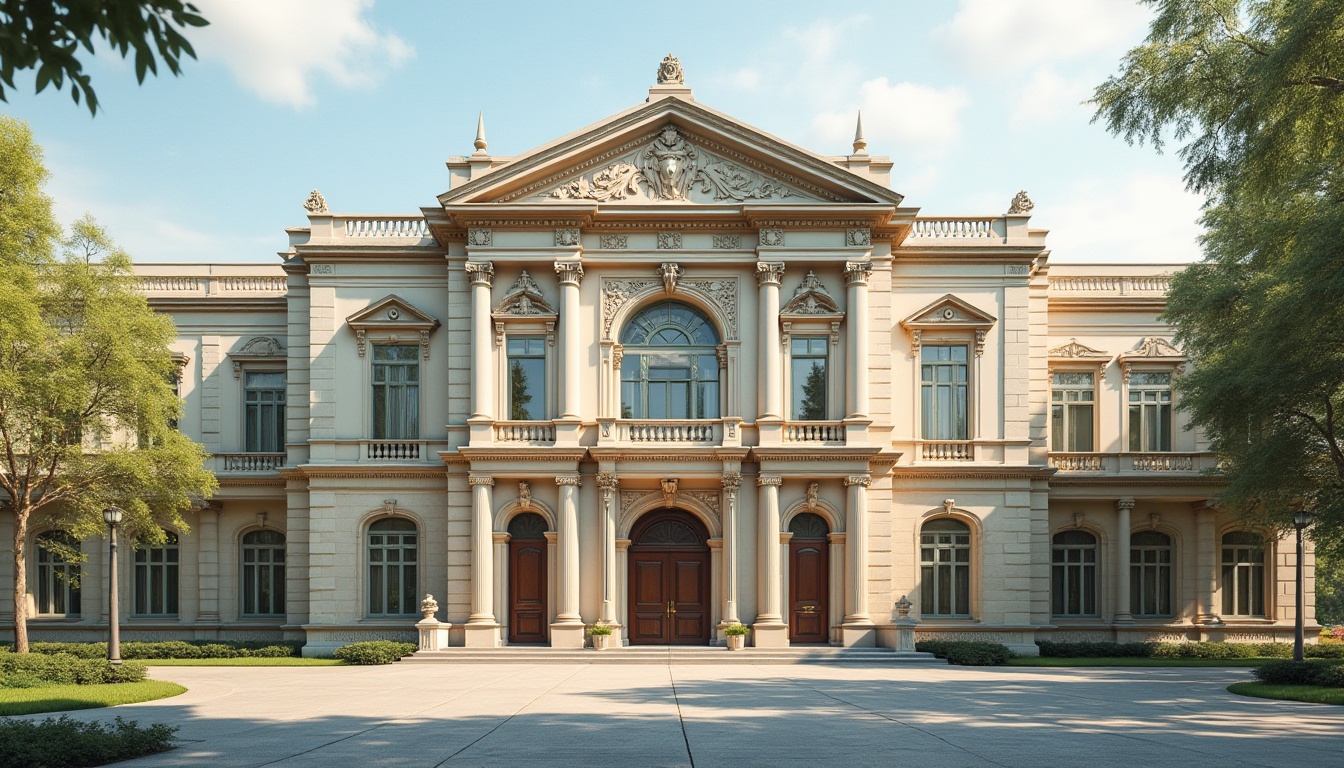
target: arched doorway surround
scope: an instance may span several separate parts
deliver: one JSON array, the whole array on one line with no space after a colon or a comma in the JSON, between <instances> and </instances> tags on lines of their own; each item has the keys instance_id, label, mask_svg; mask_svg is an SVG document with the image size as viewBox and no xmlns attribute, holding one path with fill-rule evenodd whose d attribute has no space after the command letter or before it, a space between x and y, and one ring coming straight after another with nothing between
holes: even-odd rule
<instances>
[{"instance_id":1,"label":"arched doorway surround","mask_svg":"<svg viewBox=\"0 0 1344 768\"><path fill-rule=\"evenodd\" d=\"M793 643L827 643L829 639L830 570L829 543L830 527L824 518L811 512L805 512L795 516L790 523L788 553L789 590L788 607L789 641Z\"/></svg>"},{"instance_id":2,"label":"arched doorway surround","mask_svg":"<svg viewBox=\"0 0 1344 768\"><path fill-rule=\"evenodd\" d=\"M710 597L711 572L708 531L698 518L682 509L664 508L644 514L632 527L628 557L628 605L627 636L631 644L671 645L678 644L705 644L709 643L712 623Z\"/></svg>"},{"instance_id":3,"label":"arched doorway surround","mask_svg":"<svg viewBox=\"0 0 1344 768\"><path fill-rule=\"evenodd\" d=\"M524 512L513 516L508 525L508 595L507 612L508 642L512 644L533 643L544 643L548 641L549 614L548 585L548 544L546 538L547 525L545 519L534 512Z\"/></svg>"}]
</instances>

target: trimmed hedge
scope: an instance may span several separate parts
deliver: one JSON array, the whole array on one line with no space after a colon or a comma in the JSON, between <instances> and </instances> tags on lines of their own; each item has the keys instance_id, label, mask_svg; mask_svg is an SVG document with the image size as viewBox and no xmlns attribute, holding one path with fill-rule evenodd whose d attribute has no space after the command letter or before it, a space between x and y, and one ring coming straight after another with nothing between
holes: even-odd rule
<instances>
[{"instance_id":1,"label":"trimmed hedge","mask_svg":"<svg viewBox=\"0 0 1344 768\"><path fill-rule=\"evenodd\" d=\"M121 657L126 660L143 659L190 659L213 658L281 657L297 657L301 655L302 642L286 641L269 642L247 641L195 641L171 640L150 642L140 641L128 641L121 644ZM30 651L37 654L67 654L86 659L101 659L107 656L107 643L37 642L30 645Z\"/></svg>"},{"instance_id":2,"label":"trimmed hedge","mask_svg":"<svg viewBox=\"0 0 1344 768\"><path fill-rule=\"evenodd\" d=\"M339 648L333 653L333 657L351 664L364 665L389 664L415 652L419 646L413 643L398 642L386 640L379 640L354 643Z\"/></svg>"},{"instance_id":3,"label":"trimmed hedge","mask_svg":"<svg viewBox=\"0 0 1344 768\"><path fill-rule=\"evenodd\" d=\"M137 682L146 679L146 665L131 662L115 666L103 659L83 659L70 654L17 654L5 652L0 654L0 687L28 688L43 685L87 685L113 683Z\"/></svg>"},{"instance_id":4,"label":"trimmed hedge","mask_svg":"<svg viewBox=\"0 0 1344 768\"><path fill-rule=\"evenodd\" d=\"M933 640L916 642L916 651L929 652L939 658L946 659L950 664L968 666L995 666L1004 664L1015 655L1006 646L995 643L979 641L958 641Z\"/></svg>"},{"instance_id":5,"label":"trimmed hedge","mask_svg":"<svg viewBox=\"0 0 1344 768\"><path fill-rule=\"evenodd\" d=\"M144 728L134 721L126 721L118 716L111 724L78 721L67 716L42 720L0 719L0 768L37 768L42 767L83 768L87 766L97 766L172 750L177 727L157 723Z\"/></svg>"},{"instance_id":6,"label":"trimmed hedge","mask_svg":"<svg viewBox=\"0 0 1344 768\"><path fill-rule=\"evenodd\" d=\"M1193 658L1200 659L1291 658L1293 650L1292 643L1235 643L1213 642L1160 643L1068 642L1037 641L1041 656L1064 658ZM1304 655L1313 658L1344 658L1344 645L1311 645L1304 646Z\"/></svg>"},{"instance_id":7,"label":"trimmed hedge","mask_svg":"<svg viewBox=\"0 0 1344 768\"><path fill-rule=\"evenodd\" d=\"M1336 688L1344 688L1344 665L1333 661L1311 661L1297 662L1288 660L1269 662L1255 669L1254 674L1259 680L1267 684L1286 685L1306 685Z\"/></svg>"}]
</instances>

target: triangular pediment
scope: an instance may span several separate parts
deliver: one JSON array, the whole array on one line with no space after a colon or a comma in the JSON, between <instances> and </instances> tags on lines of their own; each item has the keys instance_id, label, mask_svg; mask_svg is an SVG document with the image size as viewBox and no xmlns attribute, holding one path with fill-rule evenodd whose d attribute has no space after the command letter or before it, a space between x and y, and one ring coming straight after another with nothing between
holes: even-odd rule
<instances>
[{"instance_id":1,"label":"triangular pediment","mask_svg":"<svg viewBox=\"0 0 1344 768\"><path fill-rule=\"evenodd\" d=\"M531 203L668 204L871 203L898 206L903 196L834 164L828 159L789 144L696 103L670 96L644 104L512 159L482 176L438 197L442 204L481 203Z\"/></svg>"},{"instance_id":2,"label":"triangular pediment","mask_svg":"<svg viewBox=\"0 0 1344 768\"><path fill-rule=\"evenodd\" d=\"M908 329L953 328L969 328L982 329L991 327L997 319L953 295L949 294L928 305L901 321L901 325Z\"/></svg>"},{"instance_id":3,"label":"triangular pediment","mask_svg":"<svg viewBox=\"0 0 1344 768\"><path fill-rule=\"evenodd\" d=\"M422 330L432 330L439 326L439 321L399 296L393 294L376 301L368 307L349 316L346 321L347 325L358 330L391 329Z\"/></svg>"},{"instance_id":4,"label":"triangular pediment","mask_svg":"<svg viewBox=\"0 0 1344 768\"><path fill-rule=\"evenodd\" d=\"M837 303L813 271L809 271L796 289L792 298L780 311L781 316L829 317L842 315Z\"/></svg>"}]
</instances>

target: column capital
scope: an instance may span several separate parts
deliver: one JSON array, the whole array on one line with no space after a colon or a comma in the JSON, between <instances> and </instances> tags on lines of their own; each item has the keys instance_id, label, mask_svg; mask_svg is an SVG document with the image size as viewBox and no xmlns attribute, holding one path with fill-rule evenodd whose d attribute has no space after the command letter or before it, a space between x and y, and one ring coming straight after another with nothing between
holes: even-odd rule
<instances>
[{"instance_id":1,"label":"column capital","mask_svg":"<svg viewBox=\"0 0 1344 768\"><path fill-rule=\"evenodd\" d=\"M871 477L867 475L851 475L846 477L845 482L845 486L856 486L869 487L871 482Z\"/></svg>"},{"instance_id":2,"label":"column capital","mask_svg":"<svg viewBox=\"0 0 1344 768\"><path fill-rule=\"evenodd\" d=\"M474 486L492 486L496 483L492 476L486 475L471 474L468 478L469 485Z\"/></svg>"},{"instance_id":3,"label":"column capital","mask_svg":"<svg viewBox=\"0 0 1344 768\"><path fill-rule=\"evenodd\" d=\"M722 476L722 483L725 490L736 491L740 488L742 480L741 473L736 471L725 471Z\"/></svg>"},{"instance_id":4,"label":"column capital","mask_svg":"<svg viewBox=\"0 0 1344 768\"><path fill-rule=\"evenodd\" d=\"M614 491L618 488L619 480L616 472L606 471L598 471L596 481L598 486L605 491Z\"/></svg>"},{"instance_id":5,"label":"column capital","mask_svg":"<svg viewBox=\"0 0 1344 768\"><path fill-rule=\"evenodd\" d=\"M583 276L584 272L581 262L575 261L558 261L554 263L554 269L559 276L559 280L562 285L566 284L579 285Z\"/></svg>"},{"instance_id":6,"label":"column capital","mask_svg":"<svg viewBox=\"0 0 1344 768\"><path fill-rule=\"evenodd\" d=\"M492 284L494 271L492 262L486 261L477 262L467 261L464 266L464 269L467 274L472 285L483 285L489 288Z\"/></svg>"},{"instance_id":7,"label":"column capital","mask_svg":"<svg viewBox=\"0 0 1344 768\"><path fill-rule=\"evenodd\" d=\"M1132 497L1121 497L1115 501L1115 506L1118 511L1132 511L1135 506L1135 499Z\"/></svg>"},{"instance_id":8,"label":"column capital","mask_svg":"<svg viewBox=\"0 0 1344 768\"><path fill-rule=\"evenodd\" d=\"M778 286L782 280L785 267L784 262L757 262L755 274L758 286L763 286L771 285Z\"/></svg>"},{"instance_id":9,"label":"column capital","mask_svg":"<svg viewBox=\"0 0 1344 768\"><path fill-rule=\"evenodd\" d=\"M558 475L555 479L556 485L563 487L568 486L577 487L581 486L581 477L578 475Z\"/></svg>"},{"instance_id":10,"label":"column capital","mask_svg":"<svg viewBox=\"0 0 1344 768\"><path fill-rule=\"evenodd\" d=\"M848 286L866 286L872 271L873 265L871 261L859 261L855 262L846 262L844 272Z\"/></svg>"},{"instance_id":11,"label":"column capital","mask_svg":"<svg viewBox=\"0 0 1344 768\"><path fill-rule=\"evenodd\" d=\"M782 486L782 476L768 475L762 475L757 477L757 483L758 487L777 486Z\"/></svg>"}]
</instances>

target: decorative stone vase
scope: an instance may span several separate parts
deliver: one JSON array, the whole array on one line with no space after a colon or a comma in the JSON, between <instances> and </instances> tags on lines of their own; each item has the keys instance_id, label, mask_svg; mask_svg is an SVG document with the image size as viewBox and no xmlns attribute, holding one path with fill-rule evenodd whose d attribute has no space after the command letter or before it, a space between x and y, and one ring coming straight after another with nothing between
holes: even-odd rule
<instances>
[{"instance_id":1,"label":"decorative stone vase","mask_svg":"<svg viewBox=\"0 0 1344 768\"><path fill-rule=\"evenodd\" d=\"M609 635L591 635L594 650L606 650L608 649L611 636Z\"/></svg>"},{"instance_id":2,"label":"decorative stone vase","mask_svg":"<svg viewBox=\"0 0 1344 768\"><path fill-rule=\"evenodd\" d=\"M726 637L727 648L731 651L738 651L744 649L745 635L730 635Z\"/></svg>"}]
</instances>

